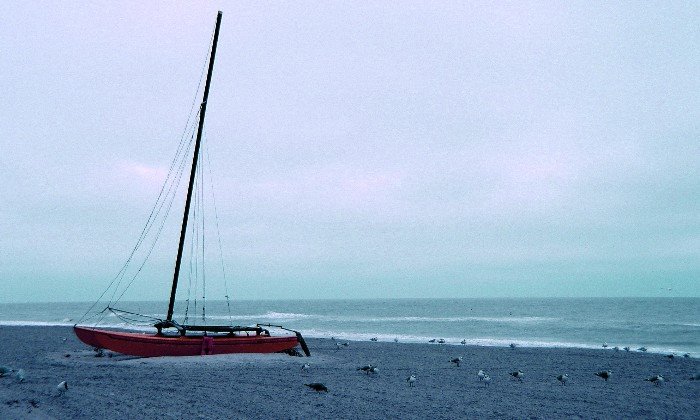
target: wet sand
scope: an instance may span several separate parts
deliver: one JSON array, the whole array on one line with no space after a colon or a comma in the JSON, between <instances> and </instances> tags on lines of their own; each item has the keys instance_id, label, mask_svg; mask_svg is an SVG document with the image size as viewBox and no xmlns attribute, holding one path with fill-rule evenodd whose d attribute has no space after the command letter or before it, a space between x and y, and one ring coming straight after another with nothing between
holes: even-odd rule
<instances>
[{"instance_id":1,"label":"wet sand","mask_svg":"<svg viewBox=\"0 0 700 420\"><path fill-rule=\"evenodd\" d=\"M25 371L25 380L20 382L12 375L0 378L0 419L31 418L223 418L507 418L697 418L700 411L700 382L688 379L700 371L700 360L677 357L672 360L658 354L591 349L511 348L380 342L349 342L349 346L338 349L331 339L307 339L312 355L309 359L284 355L226 355L171 358L134 358L108 353L102 358L78 341L68 327L6 327L0 329L0 364ZM312 382L323 382L330 391L318 393L303 385ZM367 364L379 366L379 374L368 375L356 369ZM658 387L643 379L661 373L667 381ZM613 376L607 383L592 373L606 369L613 370ZM478 380L477 373L482 368L492 379L489 386ZM56 385L65 380L70 388L62 395L56 395ZM557 381L556 375L567 372L569 379L565 387ZM520 369L526 374L521 382L508 373ZM406 378L412 374L418 377L414 387L409 387ZM464 358L460 367L448 361L459 356ZM307 362L312 364L308 372L302 372L301 365Z\"/></svg>"}]
</instances>

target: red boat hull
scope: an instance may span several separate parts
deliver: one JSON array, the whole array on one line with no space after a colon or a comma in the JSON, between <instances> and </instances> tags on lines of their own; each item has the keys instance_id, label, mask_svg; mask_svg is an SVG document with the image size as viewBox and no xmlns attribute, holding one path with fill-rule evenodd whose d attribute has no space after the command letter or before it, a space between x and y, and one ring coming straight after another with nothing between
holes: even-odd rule
<instances>
[{"instance_id":1,"label":"red boat hull","mask_svg":"<svg viewBox=\"0 0 700 420\"><path fill-rule=\"evenodd\" d=\"M237 336L161 336L150 334L135 333L97 329L85 327L74 326L74 330L77 337L86 344L93 347L106 349L122 354L145 357L170 356L184 356L225 354L238 353L269 353L278 352L294 348L298 343L297 336L278 336L274 337L265 335Z\"/></svg>"}]
</instances>

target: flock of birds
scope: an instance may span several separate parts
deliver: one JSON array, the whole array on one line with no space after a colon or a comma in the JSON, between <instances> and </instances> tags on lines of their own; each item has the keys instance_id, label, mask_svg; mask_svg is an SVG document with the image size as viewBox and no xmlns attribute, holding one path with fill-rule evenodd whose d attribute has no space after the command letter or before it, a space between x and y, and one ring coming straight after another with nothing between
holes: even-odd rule
<instances>
[{"instance_id":1,"label":"flock of birds","mask_svg":"<svg viewBox=\"0 0 700 420\"><path fill-rule=\"evenodd\" d=\"M369 364L356 369L369 375L375 375L379 373L379 367ZM477 379L488 387L493 379L482 369L477 372ZM328 392L327 386L322 383L309 383L304 385L317 392ZM613 373L611 370L604 370L592 373L606 382L612 378ZM666 379L660 374L643 379L659 387ZM518 381L523 381L525 373L519 369L508 374ZM569 379L568 374L564 373L556 376L556 380L564 387ZM414 387L418 377L414 374L412 374L405 379L409 387ZM450 363L459 368L463 361L462 355L449 360ZM336 341L335 337L330 337L336 346L336 350L342 348L350 346L348 342L341 343ZM301 368L302 372L309 372L311 368L311 363L304 363ZM432 343L445 344L445 339L431 339L427 342ZM700 372L688 378L690 380L700 380ZM646 352L648 348L640 347L636 351ZM673 354L669 354L665 357L672 360L676 357ZM378 342L378 337L373 337L369 340L373 342ZM516 349L517 345L512 343L508 346L512 349ZM683 358L690 358L690 353L684 353ZM632 350L629 346L622 349L628 352ZM609 348L607 343L603 343L602 348ZM619 347L615 346L612 350L619 351ZM461 344L466 345L466 340L462 340ZM396 337L393 342L399 342Z\"/></svg>"}]
</instances>

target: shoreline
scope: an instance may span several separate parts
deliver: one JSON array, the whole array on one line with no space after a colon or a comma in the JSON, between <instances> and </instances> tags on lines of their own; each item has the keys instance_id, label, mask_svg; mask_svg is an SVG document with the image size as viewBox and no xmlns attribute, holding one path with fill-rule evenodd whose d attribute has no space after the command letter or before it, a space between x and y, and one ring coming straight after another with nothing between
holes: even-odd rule
<instances>
[{"instance_id":1,"label":"shoreline","mask_svg":"<svg viewBox=\"0 0 700 420\"><path fill-rule=\"evenodd\" d=\"M519 339L480 338L464 339L467 346L504 348L509 347L511 343L523 348L583 349L610 351L615 351L613 347L617 347L621 353L626 345L630 348L630 352L645 353L637 350L643 346L647 349L646 353L661 355L674 354L679 357L688 354L693 358L700 358L700 353L680 349L656 347L652 345L644 345L637 343L609 343L608 349L599 345L571 342L533 341ZM375 336L379 342L393 343L395 338L400 338L399 343L410 344L426 344L456 346L463 346L459 338L445 338L445 344L428 343L432 339L439 339L443 337L407 337L402 335L360 333L351 334L347 333L336 333L310 334L302 330L303 337L311 339L330 339L334 337L340 340L358 342L368 341ZM72 328L75 323L34 321L0 321L0 327L16 327L49 328L53 327ZM99 328L153 333L153 327L137 327L129 328L113 325L101 325Z\"/></svg>"},{"instance_id":2,"label":"shoreline","mask_svg":"<svg viewBox=\"0 0 700 420\"><path fill-rule=\"evenodd\" d=\"M114 354L99 359L92 350L78 341L69 327L0 326L0 364L26 371L26 378L22 383L12 376L0 378L0 418L195 418L201 416L211 418L467 418L475 417L502 418L544 417L549 418L695 418L700 408L700 382L687 379L700 371L700 361L696 358L671 360L657 354L599 349L470 346L457 346L423 343L352 341L340 350L331 339L306 338L313 356L305 358L276 354L262 355L254 354L182 357L136 358ZM329 393L316 393L303 385L311 382L321 382L328 385ZM380 367L379 375L367 375L356 369L368 363ZM54 388L62 380L69 381L69 390L59 397L53 395ZM655 374L663 374L667 381L659 387L643 380ZM615 373L607 383L592 373L609 369ZM476 374L481 368L493 379L488 386L478 380ZM515 380L508 373L520 369L526 374L522 381ZM566 372L570 379L564 387L557 381L556 376ZM414 387L409 387L405 379L410 375L418 377ZM448 361L455 357L464 357L459 368ZM307 373L299 367L307 362L312 365Z\"/></svg>"}]
</instances>

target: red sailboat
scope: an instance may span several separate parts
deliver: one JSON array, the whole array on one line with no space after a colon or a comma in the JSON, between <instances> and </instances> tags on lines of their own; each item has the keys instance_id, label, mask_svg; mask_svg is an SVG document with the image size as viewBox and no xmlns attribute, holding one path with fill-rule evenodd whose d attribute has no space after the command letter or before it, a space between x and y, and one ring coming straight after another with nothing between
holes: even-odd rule
<instances>
[{"instance_id":1,"label":"red sailboat","mask_svg":"<svg viewBox=\"0 0 700 420\"><path fill-rule=\"evenodd\" d=\"M152 326L156 329L155 333L141 333L76 324L73 331L81 341L96 349L106 349L123 354L146 357L161 356L183 356L236 353L268 353L279 352L296 353L295 346L300 345L307 356L310 354L302 336L299 332L274 325L258 324L251 326L213 325L193 325L185 323L179 323L173 319L175 300L183 253L193 191L194 187L208 97L222 16L220 11L217 16L203 97L199 112L199 119L186 199L167 315L165 319L152 318L155 322ZM139 316L134 313L115 309L108 305L104 312L108 310L117 315ZM286 335L272 336L269 331L273 327L286 331ZM141 243L141 237L137 246Z\"/></svg>"}]
</instances>

